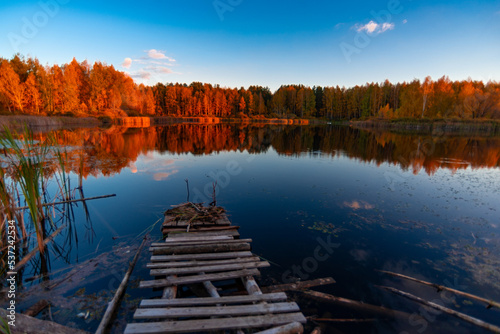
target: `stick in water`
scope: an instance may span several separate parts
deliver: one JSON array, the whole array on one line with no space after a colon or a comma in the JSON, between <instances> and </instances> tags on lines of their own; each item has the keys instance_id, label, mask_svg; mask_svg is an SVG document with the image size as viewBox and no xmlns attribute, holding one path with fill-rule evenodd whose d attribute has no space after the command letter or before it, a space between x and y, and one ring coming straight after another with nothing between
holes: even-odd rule
<instances>
[{"instance_id":1,"label":"stick in water","mask_svg":"<svg viewBox=\"0 0 500 334\"><path fill-rule=\"evenodd\" d=\"M99 326L95 334L101 334L105 333L105 330L109 325L112 319L114 313L118 307L123 294L125 291L128 281L138 259L140 253L147 239L147 234L143 240L132 261L130 264L128 269L112 300L108 306Z\"/></svg>"},{"instance_id":2,"label":"stick in water","mask_svg":"<svg viewBox=\"0 0 500 334\"><path fill-rule=\"evenodd\" d=\"M500 308L500 303L490 300L468 293L457 290L433 283L425 281L408 276L392 272L381 270L377 270L377 271L393 276L413 281L436 288L439 291L444 290L449 291L462 296L482 302L487 304L488 309L493 307Z\"/></svg>"}]
</instances>

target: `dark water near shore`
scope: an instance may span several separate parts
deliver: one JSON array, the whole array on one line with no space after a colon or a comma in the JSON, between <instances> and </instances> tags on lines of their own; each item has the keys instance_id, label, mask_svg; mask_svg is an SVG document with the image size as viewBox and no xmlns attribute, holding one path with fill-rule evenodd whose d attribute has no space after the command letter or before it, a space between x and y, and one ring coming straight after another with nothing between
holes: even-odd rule
<instances>
[{"instance_id":1,"label":"dark water near shore","mask_svg":"<svg viewBox=\"0 0 500 334\"><path fill-rule=\"evenodd\" d=\"M484 306L458 298L453 300L431 289L382 275L376 269L390 270L459 289L500 301L500 138L396 135L386 132L370 132L344 127L327 126L211 125L178 124L162 127L55 131L60 144L67 147L72 186L77 186L81 174L84 194L88 197L115 193L116 197L88 202L88 216L81 205L74 206L69 224L73 227L55 240L65 254L49 253L50 270L55 273L52 279L64 276L64 269L84 264L95 279L73 276L74 285L54 297L53 317L56 322L65 323L91 331L96 329L104 306L99 298L112 296L109 289L115 289L141 240L136 236L162 217L162 213L172 205L186 201L186 178L190 187L190 201L210 203L213 180L218 182L217 204L227 209L232 223L239 226L242 237L253 239L253 252L273 262L271 268L262 270L262 283L272 283L332 276L338 283L316 290L377 305L384 305L408 312L411 316L405 319L364 324L330 325L324 328L326 332L429 333L482 331L454 318L421 310L419 306L375 287L381 285L396 287L500 326L500 310L485 310ZM131 317L130 310L141 297L157 296L160 292L142 291L137 288L139 277L149 277L145 265L149 256L145 250L134 272L133 282L119 316L120 324ZM306 300L297 295L305 315L326 318L369 318L373 316ZM27 282L26 305L43 294L36 292L39 281ZM34 263L23 272L25 279L38 274L38 265ZM152 233L155 240L161 237L158 224ZM88 259L99 258L91 271ZM75 316L88 311L87 321Z\"/></svg>"}]
</instances>

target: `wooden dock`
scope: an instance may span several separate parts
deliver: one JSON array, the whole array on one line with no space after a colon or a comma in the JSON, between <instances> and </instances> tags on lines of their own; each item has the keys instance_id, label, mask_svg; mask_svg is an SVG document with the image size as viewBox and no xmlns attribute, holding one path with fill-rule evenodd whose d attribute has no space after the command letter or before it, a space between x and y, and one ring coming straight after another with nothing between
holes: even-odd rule
<instances>
[{"instance_id":1,"label":"wooden dock","mask_svg":"<svg viewBox=\"0 0 500 334\"><path fill-rule=\"evenodd\" d=\"M196 204L186 203L165 212L165 220L162 226L165 242L153 243L150 249L152 253L151 262L147 264L154 279L139 282L141 288L162 289L162 298L142 300L134 315L135 322L127 324L125 332L129 334L144 333L199 333L213 331L255 332L268 334L301 333L306 319L295 302L287 302L286 293L263 293L253 277L261 275L259 269L270 266L267 261L263 261L251 252L251 239L241 239L238 230L239 226L232 226L221 207L204 207Z\"/></svg>"}]
</instances>

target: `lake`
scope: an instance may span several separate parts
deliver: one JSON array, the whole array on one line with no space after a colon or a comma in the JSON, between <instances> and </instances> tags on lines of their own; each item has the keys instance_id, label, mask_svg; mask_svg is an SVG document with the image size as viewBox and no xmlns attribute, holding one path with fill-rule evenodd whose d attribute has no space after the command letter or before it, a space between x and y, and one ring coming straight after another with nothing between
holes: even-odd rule
<instances>
[{"instance_id":1,"label":"lake","mask_svg":"<svg viewBox=\"0 0 500 334\"><path fill-rule=\"evenodd\" d=\"M323 328L326 333L404 333L481 332L478 328L452 317L425 310L419 305L381 289L379 285L395 287L500 326L499 309L486 309L483 305L383 274L375 270L388 270L466 291L490 299L500 301L500 167L500 137L447 136L443 132L430 135L413 135L355 129L347 126L282 126L222 123L209 125L179 124L142 128L119 127L54 131L55 136L68 153L71 186L76 187L81 181L84 197L117 194L113 197L70 206L53 211L54 221L70 225L51 245L44 261L36 258L22 273L25 289L18 303L26 307L41 298L52 299L51 317L57 322L95 332L106 304L110 300L141 240L143 231L161 219L165 210L188 199L194 202L212 202L212 184L217 181L216 204L225 208L233 224L239 225L241 237L253 239L253 252L270 261L273 266L262 270L261 284L265 285L332 276L337 284L314 289L338 296L408 312L409 318L360 324L331 324ZM148 252L144 250L136 267L114 331L120 332L140 299L160 295L157 291L138 290L138 280L148 277ZM361 312L324 304L294 293L305 315L323 318L374 318ZM150 232L154 240L162 238L158 222ZM42 280L37 277L45 266L52 275ZM82 195L75 189L76 199Z\"/></svg>"}]
</instances>

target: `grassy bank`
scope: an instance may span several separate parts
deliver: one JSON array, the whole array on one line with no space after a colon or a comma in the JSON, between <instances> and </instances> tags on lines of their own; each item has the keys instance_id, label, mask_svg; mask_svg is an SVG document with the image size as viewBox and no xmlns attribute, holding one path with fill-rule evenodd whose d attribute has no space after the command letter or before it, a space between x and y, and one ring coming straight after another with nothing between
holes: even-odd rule
<instances>
[{"instance_id":1,"label":"grassy bank","mask_svg":"<svg viewBox=\"0 0 500 334\"><path fill-rule=\"evenodd\" d=\"M99 119L90 117L81 118L73 117L63 117L57 116L53 117L41 116L17 115L10 116L0 116L0 128L7 127L12 130L21 131L26 126L33 130L44 129L42 130L50 129L84 127L93 127L98 126L102 123Z\"/></svg>"},{"instance_id":2,"label":"grassy bank","mask_svg":"<svg viewBox=\"0 0 500 334\"><path fill-rule=\"evenodd\" d=\"M490 120L468 120L424 119L420 120L408 119L382 120L378 118L364 121L350 121L351 126L362 129L382 130L401 133L422 134L431 134L436 135L440 134L455 135L469 135L492 136L500 136L500 121Z\"/></svg>"}]
</instances>

